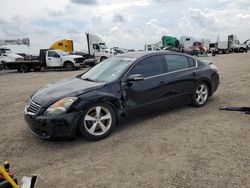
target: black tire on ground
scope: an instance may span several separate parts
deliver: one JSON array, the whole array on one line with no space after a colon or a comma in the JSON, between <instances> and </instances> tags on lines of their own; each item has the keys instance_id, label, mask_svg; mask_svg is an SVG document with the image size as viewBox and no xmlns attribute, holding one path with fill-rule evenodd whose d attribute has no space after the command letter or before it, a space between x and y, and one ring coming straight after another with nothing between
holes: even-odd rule
<instances>
[{"instance_id":1,"label":"black tire on ground","mask_svg":"<svg viewBox=\"0 0 250 188\"><path fill-rule=\"evenodd\" d=\"M209 95L209 85L208 87L207 83L203 82L199 82L196 87L193 93L192 98L192 105L196 107L200 107L205 105L208 99Z\"/></svg>"},{"instance_id":2,"label":"black tire on ground","mask_svg":"<svg viewBox=\"0 0 250 188\"><path fill-rule=\"evenodd\" d=\"M117 120L115 111L114 110L111 106L104 103L100 103L92 105L85 110L82 117L80 119L78 125L79 131L82 136L90 140L96 141L99 140L103 139L107 137L111 134L113 130L116 125ZM105 115L107 118L107 114L110 119L102 119ZM98 112L97 108L101 108L101 109L98 116L97 110ZM93 133L89 133L95 124L95 129L92 129ZM102 124L103 126L104 124L107 129L106 130L102 128Z\"/></svg>"},{"instance_id":3,"label":"black tire on ground","mask_svg":"<svg viewBox=\"0 0 250 188\"><path fill-rule=\"evenodd\" d=\"M29 69L28 65L24 64L21 64L18 69L19 72L24 72L22 73L29 72L30 71L30 67Z\"/></svg>"},{"instance_id":4,"label":"black tire on ground","mask_svg":"<svg viewBox=\"0 0 250 188\"><path fill-rule=\"evenodd\" d=\"M107 57L101 57L100 62L101 62L107 59Z\"/></svg>"},{"instance_id":5,"label":"black tire on ground","mask_svg":"<svg viewBox=\"0 0 250 188\"><path fill-rule=\"evenodd\" d=\"M66 62L64 66L65 70L67 71L71 71L75 69L74 65L72 65L74 64L70 62Z\"/></svg>"},{"instance_id":6,"label":"black tire on ground","mask_svg":"<svg viewBox=\"0 0 250 188\"><path fill-rule=\"evenodd\" d=\"M225 54L229 54L230 52L230 50L229 49L225 49L224 53L225 51Z\"/></svg>"},{"instance_id":7,"label":"black tire on ground","mask_svg":"<svg viewBox=\"0 0 250 188\"><path fill-rule=\"evenodd\" d=\"M239 51L239 53L243 53L245 51L244 48L240 48Z\"/></svg>"},{"instance_id":8,"label":"black tire on ground","mask_svg":"<svg viewBox=\"0 0 250 188\"><path fill-rule=\"evenodd\" d=\"M220 49L218 49L217 53L220 54L222 54L224 52Z\"/></svg>"}]
</instances>

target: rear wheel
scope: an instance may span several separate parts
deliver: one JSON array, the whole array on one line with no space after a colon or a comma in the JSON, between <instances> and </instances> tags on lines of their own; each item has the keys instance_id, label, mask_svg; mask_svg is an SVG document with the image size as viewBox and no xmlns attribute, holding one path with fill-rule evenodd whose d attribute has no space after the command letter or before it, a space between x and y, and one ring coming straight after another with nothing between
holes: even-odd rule
<instances>
[{"instance_id":1,"label":"rear wheel","mask_svg":"<svg viewBox=\"0 0 250 188\"><path fill-rule=\"evenodd\" d=\"M196 88L193 94L193 106L199 107L203 106L207 102L209 94L209 89L208 85L204 82L199 82L201 83L198 83Z\"/></svg>"},{"instance_id":2,"label":"rear wheel","mask_svg":"<svg viewBox=\"0 0 250 188\"><path fill-rule=\"evenodd\" d=\"M240 53L243 53L244 51L243 47L242 49L241 47L239 50Z\"/></svg>"},{"instance_id":3,"label":"rear wheel","mask_svg":"<svg viewBox=\"0 0 250 188\"><path fill-rule=\"evenodd\" d=\"M220 54L222 54L224 52L220 49L218 49L217 53Z\"/></svg>"},{"instance_id":4,"label":"rear wheel","mask_svg":"<svg viewBox=\"0 0 250 188\"><path fill-rule=\"evenodd\" d=\"M99 140L104 138L111 134L112 131L116 124L116 117L115 112L112 107L106 104L103 103L99 104L93 105L86 110L84 114L79 123L79 129L81 134L88 139L93 140Z\"/></svg>"},{"instance_id":5,"label":"rear wheel","mask_svg":"<svg viewBox=\"0 0 250 188\"><path fill-rule=\"evenodd\" d=\"M66 62L64 66L66 71L71 71L75 69L74 65L72 65L74 64L70 62Z\"/></svg>"},{"instance_id":6,"label":"rear wheel","mask_svg":"<svg viewBox=\"0 0 250 188\"><path fill-rule=\"evenodd\" d=\"M225 54L229 54L230 53L229 49L226 49L225 52Z\"/></svg>"},{"instance_id":7,"label":"rear wheel","mask_svg":"<svg viewBox=\"0 0 250 188\"><path fill-rule=\"evenodd\" d=\"M23 64L22 63L19 67L18 71L23 72L29 72L30 70L31 69L27 66L29 65Z\"/></svg>"}]
</instances>

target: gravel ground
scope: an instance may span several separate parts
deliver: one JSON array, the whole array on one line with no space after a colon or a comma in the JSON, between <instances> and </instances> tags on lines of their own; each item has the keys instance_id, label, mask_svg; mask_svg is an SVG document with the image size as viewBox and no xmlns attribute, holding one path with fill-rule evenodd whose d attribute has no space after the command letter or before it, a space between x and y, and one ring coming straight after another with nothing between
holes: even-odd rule
<instances>
[{"instance_id":1,"label":"gravel ground","mask_svg":"<svg viewBox=\"0 0 250 188\"><path fill-rule=\"evenodd\" d=\"M20 179L23 175L38 174L39 178L36 188L62 188L121 187L246 187L250 187L250 116L237 112L218 111L218 108L227 105L250 106L250 73L250 53L243 54L231 54L208 58L213 60L220 71L221 83L218 90L209 101L205 107L195 108L188 106L168 111L163 111L129 120L117 127L113 134L106 139L96 142L90 142L82 138L78 138L72 141L43 141L32 135L28 129L23 117L24 102L35 90L44 85L65 78L75 76L83 71L66 72L62 71L53 71L21 74L14 71L0 71L0 108L0 161L7 159L11 161L13 171Z\"/></svg>"}]
</instances>

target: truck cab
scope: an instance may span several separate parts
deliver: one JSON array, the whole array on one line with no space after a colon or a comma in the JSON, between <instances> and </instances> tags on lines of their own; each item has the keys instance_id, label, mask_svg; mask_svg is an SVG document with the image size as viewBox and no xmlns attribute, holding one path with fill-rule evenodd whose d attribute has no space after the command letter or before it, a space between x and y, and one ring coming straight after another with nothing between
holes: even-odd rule
<instances>
[{"instance_id":1,"label":"truck cab","mask_svg":"<svg viewBox=\"0 0 250 188\"><path fill-rule=\"evenodd\" d=\"M89 55L93 56L96 60L98 62L100 62L110 57L110 56L114 55L111 50L107 47L106 43L98 36L93 34L87 33L86 34L88 46L88 51Z\"/></svg>"},{"instance_id":2,"label":"truck cab","mask_svg":"<svg viewBox=\"0 0 250 188\"><path fill-rule=\"evenodd\" d=\"M13 53L12 52L9 48L0 48L0 61L1 63L8 62L20 61L21 59L21 61L25 59L21 56L17 54Z\"/></svg>"},{"instance_id":3,"label":"truck cab","mask_svg":"<svg viewBox=\"0 0 250 188\"><path fill-rule=\"evenodd\" d=\"M243 52L247 52L248 48L246 44L241 44L239 40L238 40L236 35L229 35L228 38L228 48L232 49L233 51L242 53Z\"/></svg>"}]
</instances>

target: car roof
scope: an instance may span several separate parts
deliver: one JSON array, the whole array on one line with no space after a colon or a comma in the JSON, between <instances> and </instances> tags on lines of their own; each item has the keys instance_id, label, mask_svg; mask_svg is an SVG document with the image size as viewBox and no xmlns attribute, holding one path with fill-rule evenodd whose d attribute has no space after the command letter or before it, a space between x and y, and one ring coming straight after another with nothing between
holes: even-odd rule
<instances>
[{"instance_id":1,"label":"car roof","mask_svg":"<svg viewBox=\"0 0 250 188\"><path fill-rule=\"evenodd\" d=\"M157 55L172 54L178 55L182 55L190 57L192 56L183 53L170 51L137 51L135 52L130 52L122 54L117 55L117 57L133 58L139 59L145 56Z\"/></svg>"}]
</instances>

